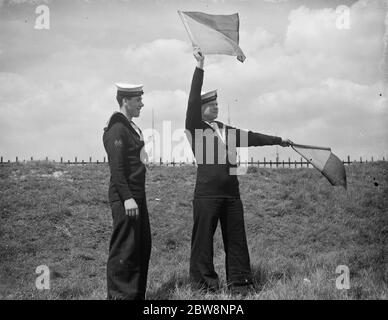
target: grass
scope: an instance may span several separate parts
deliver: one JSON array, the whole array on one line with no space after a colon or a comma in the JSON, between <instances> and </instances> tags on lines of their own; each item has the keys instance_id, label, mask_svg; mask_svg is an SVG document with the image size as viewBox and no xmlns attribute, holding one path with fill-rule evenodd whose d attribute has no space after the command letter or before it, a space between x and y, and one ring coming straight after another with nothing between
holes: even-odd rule
<instances>
[{"instance_id":1,"label":"grass","mask_svg":"<svg viewBox=\"0 0 388 320\"><path fill-rule=\"evenodd\" d=\"M248 174L240 177L240 187L245 213L245 221L252 268L258 291L245 299L387 299L388 197L388 162L365 163L347 166L348 190L332 187L320 173L312 169L277 169L249 168ZM106 299L106 264L111 228L111 214L107 198L109 171L106 165L91 165L80 166L33 163L4 165L0 167L0 299ZM188 274L192 220L192 199L195 180L195 166L177 167L149 168L147 174L147 192L152 234L152 246L147 295L147 299L241 299L241 296L230 296L225 289L224 253L220 228L216 233L214 245L215 251L214 263L224 287L220 293L204 295L190 288ZM350 270L350 290L336 290L335 281L338 276L335 272L337 265L347 265ZM36 290L36 268L39 264L50 267L50 290Z\"/></svg>"}]
</instances>

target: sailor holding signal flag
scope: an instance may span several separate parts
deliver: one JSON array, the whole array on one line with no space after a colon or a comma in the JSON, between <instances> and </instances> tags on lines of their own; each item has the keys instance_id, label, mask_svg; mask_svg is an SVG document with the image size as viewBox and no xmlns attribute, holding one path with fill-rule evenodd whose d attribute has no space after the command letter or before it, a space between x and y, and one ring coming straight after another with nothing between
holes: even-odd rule
<instances>
[{"instance_id":1,"label":"sailor holding signal flag","mask_svg":"<svg viewBox=\"0 0 388 320\"><path fill-rule=\"evenodd\" d=\"M193 204L193 224L191 244L190 271L190 279L193 286L197 288L215 291L219 290L219 279L213 264L213 238L219 220L220 221L225 253L225 261L227 284L233 293L245 294L254 289L244 224L243 207L240 197L238 180L236 175L231 174L231 168L236 166L231 160L231 155L236 153L236 147L251 146L278 145L285 147L291 144L290 140L254 132L237 129L216 120L218 114L217 91L214 90L201 95L204 73L204 56L199 48L194 48L194 55L197 63L192 80L186 116L186 133L198 165ZM220 156L221 149L227 151ZM229 143L233 139L235 143Z\"/></svg>"}]
</instances>

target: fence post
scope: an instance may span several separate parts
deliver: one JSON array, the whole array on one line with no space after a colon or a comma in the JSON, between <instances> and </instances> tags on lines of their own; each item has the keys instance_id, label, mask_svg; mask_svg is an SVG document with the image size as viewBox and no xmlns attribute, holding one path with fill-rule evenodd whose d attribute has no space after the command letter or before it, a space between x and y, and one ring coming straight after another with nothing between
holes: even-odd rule
<instances>
[{"instance_id":1,"label":"fence post","mask_svg":"<svg viewBox=\"0 0 388 320\"><path fill-rule=\"evenodd\" d=\"M360 163L362 163L362 157L360 157Z\"/></svg>"},{"instance_id":2,"label":"fence post","mask_svg":"<svg viewBox=\"0 0 388 320\"><path fill-rule=\"evenodd\" d=\"M31 155L31 161L33 161L33 157Z\"/></svg>"},{"instance_id":3,"label":"fence post","mask_svg":"<svg viewBox=\"0 0 388 320\"><path fill-rule=\"evenodd\" d=\"M350 158L349 154L347 158L348 160L348 165L350 165Z\"/></svg>"},{"instance_id":4,"label":"fence post","mask_svg":"<svg viewBox=\"0 0 388 320\"><path fill-rule=\"evenodd\" d=\"M1 156L1 163L3 163L3 156Z\"/></svg>"},{"instance_id":5,"label":"fence post","mask_svg":"<svg viewBox=\"0 0 388 320\"><path fill-rule=\"evenodd\" d=\"M258 159L257 164L258 169L260 167L260 163Z\"/></svg>"},{"instance_id":6,"label":"fence post","mask_svg":"<svg viewBox=\"0 0 388 320\"><path fill-rule=\"evenodd\" d=\"M18 163L18 157L16 155L16 163Z\"/></svg>"},{"instance_id":7,"label":"fence post","mask_svg":"<svg viewBox=\"0 0 388 320\"><path fill-rule=\"evenodd\" d=\"M375 161L373 159L373 155L371 158L371 162Z\"/></svg>"},{"instance_id":8,"label":"fence post","mask_svg":"<svg viewBox=\"0 0 388 320\"><path fill-rule=\"evenodd\" d=\"M254 166L253 165L253 157L251 157L251 161L250 165ZM248 166L249 166L249 165L248 164Z\"/></svg>"},{"instance_id":9,"label":"fence post","mask_svg":"<svg viewBox=\"0 0 388 320\"><path fill-rule=\"evenodd\" d=\"M289 156L288 161L289 169L291 167L290 158Z\"/></svg>"},{"instance_id":10,"label":"fence post","mask_svg":"<svg viewBox=\"0 0 388 320\"><path fill-rule=\"evenodd\" d=\"M301 156L300 161L301 167L303 167L303 158Z\"/></svg>"},{"instance_id":11,"label":"fence post","mask_svg":"<svg viewBox=\"0 0 388 320\"><path fill-rule=\"evenodd\" d=\"M99 164L99 160L97 158L96 163Z\"/></svg>"},{"instance_id":12,"label":"fence post","mask_svg":"<svg viewBox=\"0 0 388 320\"><path fill-rule=\"evenodd\" d=\"M46 162L48 162L48 157L46 155Z\"/></svg>"},{"instance_id":13,"label":"fence post","mask_svg":"<svg viewBox=\"0 0 388 320\"><path fill-rule=\"evenodd\" d=\"M266 158L264 156L264 167L266 167Z\"/></svg>"},{"instance_id":14,"label":"fence post","mask_svg":"<svg viewBox=\"0 0 388 320\"><path fill-rule=\"evenodd\" d=\"M272 160L270 160L270 168L272 168Z\"/></svg>"},{"instance_id":15,"label":"fence post","mask_svg":"<svg viewBox=\"0 0 388 320\"><path fill-rule=\"evenodd\" d=\"M92 157L90 155L89 162L90 164L92 161Z\"/></svg>"},{"instance_id":16,"label":"fence post","mask_svg":"<svg viewBox=\"0 0 388 320\"><path fill-rule=\"evenodd\" d=\"M103 158L103 161L105 164L106 160L105 155Z\"/></svg>"},{"instance_id":17,"label":"fence post","mask_svg":"<svg viewBox=\"0 0 388 320\"><path fill-rule=\"evenodd\" d=\"M84 160L82 160L81 164L82 162L82 166L84 164Z\"/></svg>"},{"instance_id":18,"label":"fence post","mask_svg":"<svg viewBox=\"0 0 388 320\"><path fill-rule=\"evenodd\" d=\"M297 162L298 161L294 160L295 168L297 168Z\"/></svg>"},{"instance_id":19,"label":"fence post","mask_svg":"<svg viewBox=\"0 0 388 320\"><path fill-rule=\"evenodd\" d=\"M75 164L77 164L77 157L75 157Z\"/></svg>"},{"instance_id":20,"label":"fence post","mask_svg":"<svg viewBox=\"0 0 388 320\"><path fill-rule=\"evenodd\" d=\"M276 167L278 168L279 163L279 159L277 155L276 160Z\"/></svg>"},{"instance_id":21,"label":"fence post","mask_svg":"<svg viewBox=\"0 0 388 320\"><path fill-rule=\"evenodd\" d=\"M282 160L282 165L284 169L284 160Z\"/></svg>"},{"instance_id":22,"label":"fence post","mask_svg":"<svg viewBox=\"0 0 388 320\"><path fill-rule=\"evenodd\" d=\"M63 163L63 157L61 157L61 163Z\"/></svg>"},{"instance_id":23,"label":"fence post","mask_svg":"<svg viewBox=\"0 0 388 320\"><path fill-rule=\"evenodd\" d=\"M160 157L160 162L159 160L160 167L162 164L162 157Z\"/></svg>"}]
</instances>

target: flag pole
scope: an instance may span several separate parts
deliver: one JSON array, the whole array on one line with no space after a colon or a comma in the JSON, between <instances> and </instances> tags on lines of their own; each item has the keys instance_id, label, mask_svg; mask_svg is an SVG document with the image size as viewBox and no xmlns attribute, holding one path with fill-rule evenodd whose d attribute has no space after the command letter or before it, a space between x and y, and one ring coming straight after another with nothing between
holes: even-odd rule
<instances>
[{"instance_id":1,"label":"flag pole","mask_svg":"<svg viewBox=\"0 0 388 320\"><path fill-rule=\"evenodd\" d=\"M291 144L292 149L295 151L301 156L316 169L321 172L320 168L319 168L313 163L312 163L310 159L307 158L309 157L307 157L294 148L294 145L299 146L301 146L296 144ZM302 167L302 162L301 165Z\"/></svg>"},{"instance_id":2,"label":"flag pole","mask_svg":"<svg viewBox=\"0 0 388 320\"><path fill-rule=\"evenodd\" d=\"M300 155L309 163L316 169L321 172L323 171L310 160L312 159L310 159L301 153L296 149L293 147L299 147L309 149L313 149L326 150L331 152L331 150L330 148L311 146L307 145L303 145L292 143L291 145L292 149L298 153Z\"/></svg>"},{"instance_id":3,"label":"flag pole","mask_svg":"<svg viewBox=\"0 0 388 320\"><path fill-rule=\"evenodd\" d=\"M152 146L153 160L154 162L156 158L155 155L155 138L154 129L155 131L154 124L154 108L152 108Z\"/></svg>"},{"instance_id":4,"label":"flag pole","mask_svg":"<svg viewBox=\"0 0 388 320\"><path fill-rule=\"evenodd\" d=\"M331 148L325 147L316 146L306 145L292 143L291 146L293 147L295 147L293 146L298 147L306 149L315 149L331 151ZM295 148L294 150L296 151Z\"/></svg>"},{"instance_id":5,"label":"flag pole","mask_svg":"<svg viewBox=\"0 0 388 320\"><path fill-rule=\"evenodd\" d=\"M194 48L194 43L197 43L194 38L191 32L189 26L188 28L187 22L184 16L183 17L183 13L179 10L177 11L181 19L188 34Z\"/></svg>"},{"instance_id":6,"label":"flag pole","mask_svg":"<svg viewBox=\"0 0 388 320\"><path fill-rule=\"evenodd\" d=\"M310 159L301 153L296 149L293 147L298 147L308 149L314 149L330 151L331 153L331 148L321 147L308 145L304 145L292 143L291 144L292 149L298 153L300 155L309 163L315 168L320 171L321 171Z\"/></svg>"},{"instance_id":7,"label":"flag pole","mask_svg":"<svg viewBox=\"0 0 388 320\"><path fill-rule=\"evenodd\" d=\"M230 115L229 102L228 105L228 123L230 126Z\"/></svg>"}]
</instances>

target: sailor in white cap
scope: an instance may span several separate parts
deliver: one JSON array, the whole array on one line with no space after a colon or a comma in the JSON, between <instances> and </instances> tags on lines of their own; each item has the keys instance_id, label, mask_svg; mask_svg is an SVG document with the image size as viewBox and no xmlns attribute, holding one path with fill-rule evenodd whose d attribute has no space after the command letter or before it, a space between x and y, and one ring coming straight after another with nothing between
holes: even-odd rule
<instances>
[{"instance_id":1,"label":"sailor in white cap","mask_svg":"<svg viewBox=\"0 0 388 320\"><path fill-rule=\"evenodd\" d=\"M244 295L254 290L252 274L244 224L243 207L240 197L238 177L229 170L238 166L231 159L231 155L236 154L236 147L242 146L240 136L246 136L245 146L280 145L284 147L290 145L290 141L278 137L234 128L217 121L218 114L217 91L215 90L201 94L204 72L204 57L198 48L194 48L194 56L197 61L197 66L193 75L186 116L186 132L198 165L193 204L193 222L190 264L190 279L193 287L215 291L219 290L219 279L213 264L213 237L219 220L220 221L226 257L225 261L227 284L233 293ZM208 148L209 136L205 132L210 130L212 134L212 146L224 145L225 155L220 157L220 148L214 147ZM237 141L234 145L230 144L230 140ZM209 151L214 153L209 156ZM202 136L198 132L204 132Z\"/></svg>"},{"instance_id":2,"label":"sailor in white cap","mask_svg":"<svg viewBox=\"0 0 388 320\"><path fill-rule=\"evenodd\" d=\"M145 296L149 261L151 248L151 237L145 190L145 183L146 169L143 157L144 153L144 141L141 130L132 120L140 115L140 111L144 106L142 101L143 85L135 85L123 83L116 83L117 91L116 98L121 111L113 113L104 129L103 140L104 146L107 153L111 176L108 195L113 217L113 229L109 249L109 255L107 265L107 299L129 299L144 300Z\"/></svg>"}]
</instances>

